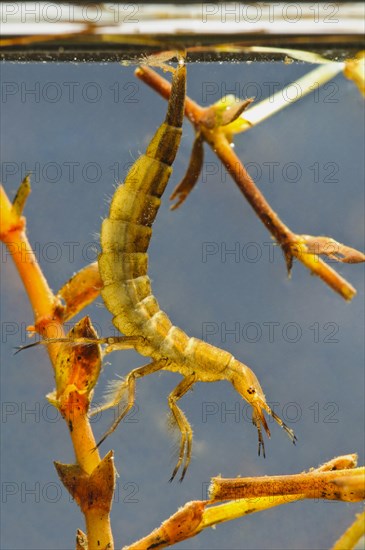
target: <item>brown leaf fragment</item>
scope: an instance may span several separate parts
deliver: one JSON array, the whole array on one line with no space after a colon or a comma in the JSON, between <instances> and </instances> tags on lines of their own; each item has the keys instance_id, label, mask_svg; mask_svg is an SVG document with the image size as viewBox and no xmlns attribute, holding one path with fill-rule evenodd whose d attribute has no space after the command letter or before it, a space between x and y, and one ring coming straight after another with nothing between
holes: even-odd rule
<instances>
[{"instance_id":1,"label":"brown leaf fragment","mask_svg":"<svg viewBox=\"0 0 365 550\"><path fill-rule=\"evenodd\" d=\"M225 126L231 123L236 120L249 105L254 101L252 97L238 102L232 105L228 105L225 109L216 106L218 105L213 105L205 109L199 122L209 129L217 128L221 126Z\"/></svg>"},{"instance_id":2,"label":"brown leaf fragment","mask_svg":"<svg viewBox=\"0 0 365 550\"><path fill-rule=\"evenodd\" d=\"M99 273L97 261L86 266L72 276L69 280L59 291L57 295L65 301L66 307L64 314L64 322L65 322L73 317L80 311L94 300L98 296L103 285Z\"/></svg>"},{"instance_id":3,"label":"brown leaf fragment","mask_svg":"<svg viewBox=\"0 0 365 550\"><path fill-rule=\"evenodd\" d=\"M231 123L237 119L241 115L243 111L245 111L254 100L253 98L248 98L250 99L243 100L238 103L234 106L228 108L222 113L221 118L221 122L220 126L225 126Z\"/></svg>"},{"instance_id":4,"label":"brown leaf fragment","mask_svg":"<svg viewBox=\"0 0 365 550\"><path fill-rule=\"evenodd\" d=\"M20 217L23 211L28 197L31 191L30 176L26 175L22 181L20 186L13 201L12 206L12 211L16 216Z\"/></svg>"},{"instance_id":5,"label":"brown leaf fragment","mask_svg":"<svg viewBox=\"0 0 365 550\"><path fill-rule=\"evenodd\" d=\"M289 244L284 243L280 246L282 246L282 251L284 258L287 270L287 274L289 279L291 278L291 274L293 266L294 256L291 249L291 245Z\"/></svg>"},{"instance_id":6,"label":"brown leaf fragment","mask_svg":"<svg viewBox=\"0 0 365 550\"><path fill-rule=\"evenodd\" d=\"M236 120L242 113L253 101L253 99L247 99L233 103L235 104L230 103L223 108L221 104L216 104L204 109L199 122L204 125L207 129L212 130L216 128L230 124Z\"/></svg>"},{"instance_id":7,"label":"brown leaf fragment","mask_svg":"<svg viewBox=\"0 0 365 550\"><path fill-rule=\"evenodd\" d=\"M201 523L205 507L207 503L206 501L191 501L186 504L168 519L163 522L159 528L155 529L152 533L129 546L122 549L124 550L154 550L161 549L189 538L199 533L199 526Z\"/></svg>"},{"instance_id":8,"label":"brown leaf fragment","mask_svg":"<svg viewBox=\"0 0 365 550\"><path fill-rule=\"evenodd\" d=\"M320 472L321 471L330 471L355 468L357 465L357 461L358 457L356 453L352 454L346 455L336 457L316 468L316 471Z\"/></svg>"},{"instance_id":9,"label":"brown leaf fragment","mask_svg":"<svg viewBox=\"0 0 365 550\"><path fill-rule=\"evenodd\" d=\"M58 475L60 479L69 492L72 497L74 498L78 505L82 505L81 504L80 494L82 493L81 487L86 485L88 481L89 477L87 473L77 464L65 464L55 461L54 464Z\"/></svg>"},{"instance_id":10,"label":"brown leaf fragment","mask_svg":"<svg viewBox=\"0 0 365 550\"><path fill-rule=\"evenodd\" d=\"M84 514L87 514L90 510L97 511L103 514L108 513L111 509L112 500L115 483L115 471L113 453L111 450L93 471L89 476L78 464L63 464L58 462L54 462L58 474L62 482L80 507Z\"/></svg>"},{"instance_id":11,"label":"brown leaf fragment","mask_svg":"<svg viewBox=\"0 0 365 550\"><path fill-rule=\"evenodd\" d=\"M111 507L115 484L116 476L116 470L114 464L114 457L112 449L105 456L94 470L90 476L90 484L97 489L93 494L93 501L90 501L89 506L95 508L97 508L109 513Z\"/></svg>"},{"instance_id":12,"label":"brown leaf fragment","mask_svg":"<svg viewBox=\"0 0 365 550\"><path fill-rule=\"evenodd\" d=\"M361 263L365 261L365 255L361 252L336 241L332 237L320 236L315 237L308 235L303 235L302 237L307 247L308 254L309 253L320 255L324 255L339 262L346 263Z\"/></svg>"},{"instance_id":13,"label":"brown leaf fragment","mask_svg":"<svg viewBox=\"0 0 365 550\"><path fill-rule=\"evenodd\" d=\"M55 366L56 394L59 405L62 409L67 409L67 403L71 390L89 396L97 381L101 367L101 352L100 345L96 344L74 344L79 339L97 339L97 334L92 325L89 317L84 317L68 332L69 343L64 343L61 348L57 356Z\"/></svg>"},{"instance_id":14,"label":"brown leaf fragment","mask_svg":"<svg viewBox=\"0 0 365 550\"><path fill-rule=\"evenodd\" d=\"M185 200L195 186L200 175L203 163L204 156L203 143L203 139L199 131L196 135L193 145L189 165L186 173L182 181L178 184L170 197L170 200L179 199L176 203L170 207L171 211L177 209Z\"/></svg>"},{"instance_id":15,"label":"brown leaf fragment","mask_svg":"<svg viewBox=\"0 0 365 550\"><path fill-rule=\"evenodd\" d=\"M87 537L85 533L82 530L78 529L76 535L76 550L88 550L88 546Z\"/></svg>"}]
</instances>

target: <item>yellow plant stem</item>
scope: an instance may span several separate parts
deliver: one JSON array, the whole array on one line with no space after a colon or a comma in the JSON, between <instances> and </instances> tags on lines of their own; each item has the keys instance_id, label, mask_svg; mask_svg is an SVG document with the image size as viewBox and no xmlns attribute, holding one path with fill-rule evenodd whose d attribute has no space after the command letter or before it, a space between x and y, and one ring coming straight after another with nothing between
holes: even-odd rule
<instances>
[{"instance_id":1,"label":"yellow plant stem","mask_svg":"<svg viewBox=\"0 0 365 550\"><path fill-rule=\"evenodd\" d=\"M218 505L210 507L205 509L201 523L198 530L202 530L208 527L212 527L217 524L239 518L249 514L259 512L277 506L290 503L299 500L306 498L305 495L299 494L295 494L291 495L280 495L254 498L242 499L231 501Z\"/></svg>"},{"instance_id":2,"label":"yellow plant stem","mask_svg":"<svg viewBox=\"0 0 365 550\"><path fill-rule=\"evenodd\" d=\"M324 84L343 70L343 64L339 63L326 63L309 72L299 79L257 104L254 104L241 116L253 126L259 123L307 95L315 90L314 89ZM290 90L294 87L296 96L290 97L293 92Z\"/></svg>"},{"instance_id":3,"label":"yellow plant stem","mask_svg":"<svg viewBox=\"0 0 365 550\"><path fill-rule=\"evenodd\" d=\"M365 530L365 509L362 513L358 514L354 522L350 526L336 542L332 548L332 550L352 550L355 546L361 537L364 536Z\"/></svg>"},{"instance_id":4,"label":"yellow plant stem","mask_svg":"<svg viewBox=\"0 0 365 550\"><path fill-rule=\"evenodd\" d=\"M70 429L70 434L74 449L77 461L84 471L90 475L100 462L100 456L96 446L96 442L94 437L86 410L88 409L88 403L84 403L87 399L87 395L80 395L77 391L70 393L68 401L68 409L70 412L69 417L65 420L70 424L72 421L72 429Z\"/></svg>"},{"instance_id":5,"label":"yellow plant stem","mask_svg":"<svg viewBox=\"0 0 365 550\"><path fill-rule=\"evenodd\" d=\"M27 293L34 313L36 330L45 338L63 337L64 333L62 325L62 313L61 304L53 294L41 270L26 234L26 223L25 218L21 216L15 211L2 186L0 186L0 233L1 239L9 250ZM46 347L53 365L61 344L54 343Z\"/></svg>"},{"instance_id":6,"label":"yellow plant stem","mask_svg":"<svg viewBox=\"0 0 365 550\"><path fill-rule=\"evenodd\" d=\"M309 498L314 499L318 498L345 501L356 501L364 498L364 479L365 467L356 468L357 460L357 455L353 454L334 458L315 469L299 474L284 476L272 476L228 479L216 478L211 479L210 495L212 500L188 502L174 514L148 535L122 550L142 550L148 548L158 550L198 535L202 530L215 525L274 507ZM360 517L354 528L353 537L361 535ZM346 545L336 547L332 550L342 550L354 548ZM217 504L226 498L231 500Z\"/></svg>"},{"instance_id":7,"label":"yellow plant stem","mask_svg":"<svg viewBox=\"0 0 365 550\"><path fill-rule=\"evenodd\" d=\"M112 550L114 547L109 516L109 512L105 512L100 510L95 510L93 509L85 513L85 517L87 532L88 550L98 550L103 549Z\"/></svg>"},{"instance_id":8,"label":"yellow plant stem","mask_svg":"<svg viewBox=\"0 0 365 550\"><path fill-rule=\"evenodd\" d=\"M26 220L21 214L26 198L30 191L29 178L25 178L21 185L14 203L11 203L2 186L0 186L0 237L7 247L22 280L33 310L35 319L35 330L46 338L60 338L65 336L63 325L63 307L60 301L52 292L41 270L26 234ZM69 393L66 398L72 402L68 404L68 409L72 415L72 423L69 415L63 414L70 429L70 433L77 461L82 470L90 475L100 463L99 453L95 451L96 445L87 414L88 404L88 396L75 391ZM84 512L87 528L88 550L113 549L113 543L109 513L81 506ZM62 345L60 342L46 345L54 371L57 364L57 357ZM23 199L19 200L20 195Z\"/></svg>"},{"instance_id":9,"label":"yellow plant stem","mask_svg":"<svg viewBox=\"0 0 365 550\"><path fill-rule=\"evenodd\" d=\"M244 498L252 498L283 495L303 494L305 498L323 498L331 500L339 500L355 502L365 499L365 467L330 471L315 471L291 475L257 477L249 478L237 478L231 479L213 478L210 491L212 501L233 500Z\"/></svg>"}]
</instances>

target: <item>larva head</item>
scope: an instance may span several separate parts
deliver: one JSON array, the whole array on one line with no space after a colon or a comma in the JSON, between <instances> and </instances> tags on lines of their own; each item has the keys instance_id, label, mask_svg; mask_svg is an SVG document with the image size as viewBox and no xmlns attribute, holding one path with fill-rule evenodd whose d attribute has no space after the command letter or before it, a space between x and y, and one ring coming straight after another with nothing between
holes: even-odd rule
<instances>
[{"instance_id":1,"label":"larva head","mask_svg":"<svg viewBox=\"0 0 365 550\"><path fill-rule=\"evenodd\" d=\"M232 370L231 381L234 387L239 394L254 407L257 406L262 407L262 402L266 403L264 393L256 376L252 370L249 367L235 359L229 365Z\"/></svg>"},{"instance_id":2,"label":"larva head","mask_svg":"<svg viewBox=\"0 0 365 550\"><path fill-rule=\"evenodd\" d=\"M264 443L262 435L262 426L270 438L270 431L264 415L264 410L284 429L294 444L297 439L294 433L269 406L266 401L264 393L256 376L250 368L236 360L233 360L230 365L232 374L230 378L233 385L236 390L253 408L252 417L252 421L258 430L259 448L259 455L262 447L264 457L265 453Z\"/></svg>"}]
</instances>

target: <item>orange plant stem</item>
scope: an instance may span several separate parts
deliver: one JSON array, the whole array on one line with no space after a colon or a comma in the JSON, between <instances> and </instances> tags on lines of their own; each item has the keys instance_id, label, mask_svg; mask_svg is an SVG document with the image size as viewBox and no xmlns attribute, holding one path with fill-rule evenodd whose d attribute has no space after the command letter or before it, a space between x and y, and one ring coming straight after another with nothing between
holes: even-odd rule
<instances>
[{"instance_id":1,"label":"orange plant stem","mask_svg":"<svg viewBox=\"0 0 365 550\"><path fill-rule=\"evenodd\" d=\"M16 214L2 186L0 186L0 201L1 205L0 216L0 237L7 247L22 280L34 313L36 330L45 338L64 337L64 331L62 325L62 308L59 300L55 297L46 280L37 261L35 254L27 238L25 218ZM54 343L47 347L53 366L61 344Z\"/></svg>"}]
</instances>

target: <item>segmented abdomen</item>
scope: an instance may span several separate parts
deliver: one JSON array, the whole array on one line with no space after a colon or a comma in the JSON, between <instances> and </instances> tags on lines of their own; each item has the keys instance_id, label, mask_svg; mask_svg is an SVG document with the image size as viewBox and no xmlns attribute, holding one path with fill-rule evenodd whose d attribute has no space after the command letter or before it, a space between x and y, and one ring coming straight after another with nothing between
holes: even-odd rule
<instances>
[{"instance_id":1,"label":"segmented abdomen","mask_svg":"<svg viewBox=\"0 0 365 550\"><path fill-rule=\"evenodd\" d=\"M181 138L184 108L186 68L180 65L174 75L171 95L165 121L156 132L145 153L135 162L127 176L124 184L120 185L113 197L108 218L103 221L101 231L101 242L102 252L99 258L99 270L104 285L102 296L108 310L114 315L113 324L125 335L143 335L150 343L136 348L144 355L161 358L161 353L156 351L169 333L174 333L174 341L182 343L182 352L188 342L188 338L183 331L173 326L166 314L161 310L157 301L152 292L148 271L148 258L147 251L152 234L152 225L156 217L162 197L172 171L171 166L175 158Z\"/></svg>"}]
</instances>

